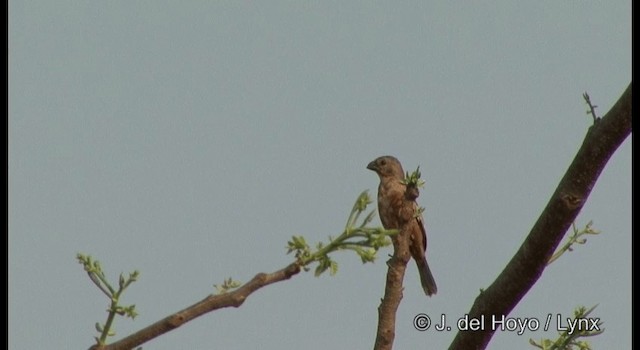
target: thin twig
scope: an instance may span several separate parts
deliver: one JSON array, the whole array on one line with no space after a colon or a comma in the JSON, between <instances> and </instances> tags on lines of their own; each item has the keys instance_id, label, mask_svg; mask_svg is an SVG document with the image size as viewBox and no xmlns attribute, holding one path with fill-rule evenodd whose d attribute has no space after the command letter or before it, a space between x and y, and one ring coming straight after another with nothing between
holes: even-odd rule
<instances>
[{"instance_id":1,"label":"thin twig","mask_svg":"<svg viewBox=\"0 0 640 350\"><path fill-rule=\"evenodd\" d=\"M594 124L596 124L596 122L600 119L596 114L594 109L598 107L597 105L593 105L590 100L590 97L587 92L583 93L583 97L585 101L589 107L589 109L586 113L592 115Z\"/></svg>"}]
</instances>

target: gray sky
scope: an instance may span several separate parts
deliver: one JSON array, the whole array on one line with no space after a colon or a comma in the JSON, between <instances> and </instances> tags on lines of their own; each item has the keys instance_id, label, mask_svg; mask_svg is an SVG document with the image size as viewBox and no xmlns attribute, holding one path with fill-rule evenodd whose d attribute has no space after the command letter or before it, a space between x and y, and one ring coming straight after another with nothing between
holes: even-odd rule
<instances>
[{"instance_id":1,"label":"gray sky","mask_svg":"<svg viewBox=\"0 0 640 350\"><path fill-rule=\"evenodd\" d=\"M420 193L429 237L428 257L440 291L433 299L423 296L414 264L409 265L397 326L396 349L446 349L456 332L415 331L411 322L418 312L454 320L465 314L480 290L492 282L523 241L579 147L591 122L580 94L587 90L604 115L631 81L631 1L425 2L331 2L9 1L9 349L84 349L91 345L96 321L104 322L108 301L91 283L75 260L77 251L98 257L114 282L119 273L139 269L142 277L125 293L124 304L136 303L140 316L134 320L117 319L118 338L202 299L227 277L246 282L257 273L275 271L293 260L283 249L291 235L302 234L312 243L340 233L355 198L365 188L375 194L378 178L364 166L383 153L397 156L409 171L420 165L427 186ZM336 277L304 274L254 293L242 307L209 314L147 344L144 349L369 349L373 347L379 302L384 288L386 249L375 264L362 265L355 254L336 254L341 269ZM612 156L576 223L582 228L590 219L603 233L551 265L511 315L542 320L550 313L570 317L575 306L600 304L593 315L604 320L606 333L590 340L595 348L631 348L631 139ZM493 349L529 348L528 339L555 338L557 332L537 330L519 336L514 332L497 332L489 347Z\"/></svg>"}]
</instances>

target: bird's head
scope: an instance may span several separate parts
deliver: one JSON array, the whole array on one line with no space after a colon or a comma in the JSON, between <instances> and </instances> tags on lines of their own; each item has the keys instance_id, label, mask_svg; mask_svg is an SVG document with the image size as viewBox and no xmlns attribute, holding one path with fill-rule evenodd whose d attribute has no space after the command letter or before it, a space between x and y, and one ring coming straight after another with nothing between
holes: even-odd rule
<instances>
[{"instance_id":1,"label":"bird's head","mask_svg":"<svg viewBox=\"0 0 640 350\"><path fill-rule=\"evenodd\" d=\"M371 170L377 173L380 178L387 177L392 177L400 179L404 179L404 172L400 163L395 157L391 156L381 156L372 161L367 165L367 169Z\"/></svg>"}]
</instances>

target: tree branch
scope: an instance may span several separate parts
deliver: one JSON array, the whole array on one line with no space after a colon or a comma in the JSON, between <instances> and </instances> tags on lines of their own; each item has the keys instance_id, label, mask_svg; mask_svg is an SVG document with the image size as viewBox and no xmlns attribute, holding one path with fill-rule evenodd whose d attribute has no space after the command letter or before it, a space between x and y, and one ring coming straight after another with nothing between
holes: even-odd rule
<instances>
[{"instance_id":1,"label":"tree branch","mask_svg":"<svg viewBox=\"0 0 640 350\"><path fill-rule=\"evenodd\" d=\"M395 323L397 310L403 296L403 281L407 264L410 258L409 245L409 236L407 231L401 230L392 240L394 248L394 253L391 258L387 261L388 269L385 287L385 293L378 310L378 325L376 339L374 347L375 350L391 350L395 336Z\"/></svg>"},{"instance_id":2,"label":"tree branch","mask_svg":"<svg viewBox=\"0 0 640 350\"><path fill-rule=\"evenodd\" d=\"M494 282L477 297L469 313L469 318L478 318L484 316L486 324L490 325L492 316L508 315L540 277L561 240L585 203L598 178L611 156L630 133L632 129L632 84L630 83L626 90L608 113L601 119L589 128L582 145L544 210L517 252ZM495 331L488 327L481 331L459 331L448 349L485 349Z\"/></svg>"},{"instance_id":3,"label":"tree branch","mask_svg":"<svg viewBox=\"0 0 640 350\"><path fill-rule=\"evenodd\" d=\"M127 350L131 349L172 330L204 314L221 308L232 307L238 307L242 305L249 295L257 290L270 284L286 280L299 273L301 266L296 262L280 270L270 273L259 273L251 280L236 290L224 294L216 295L210 295L199 302L167 317L131 335L111 344L102 346L94 345L89 349L96 350Z\"/></svg>"}]
</instances>

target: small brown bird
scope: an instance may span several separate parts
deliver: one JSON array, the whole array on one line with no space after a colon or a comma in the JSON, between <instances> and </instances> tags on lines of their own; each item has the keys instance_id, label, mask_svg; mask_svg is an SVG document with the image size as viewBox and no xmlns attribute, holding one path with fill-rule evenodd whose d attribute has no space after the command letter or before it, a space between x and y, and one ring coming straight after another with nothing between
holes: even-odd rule
<instances>
[{"instance_id":1,"label":"small brown bird","mask_svg":"<svg viewBox=\"0 0 640 350\"><path fill-rule=\"evenodd\" d=\"M417 187L408 187L402 183L405 175L401 164L394 156L382 156L369 163L366 168L377 173L380 179L378 191L378 211L384 229L404 229L410 233L410 252L418 267L422 287L428 297L437 293L437 287L427 262L425 254L427 245L426 233L422 217L418 211L419 207L415 200L419 195Z\"/></svg>"}]
</instances>

